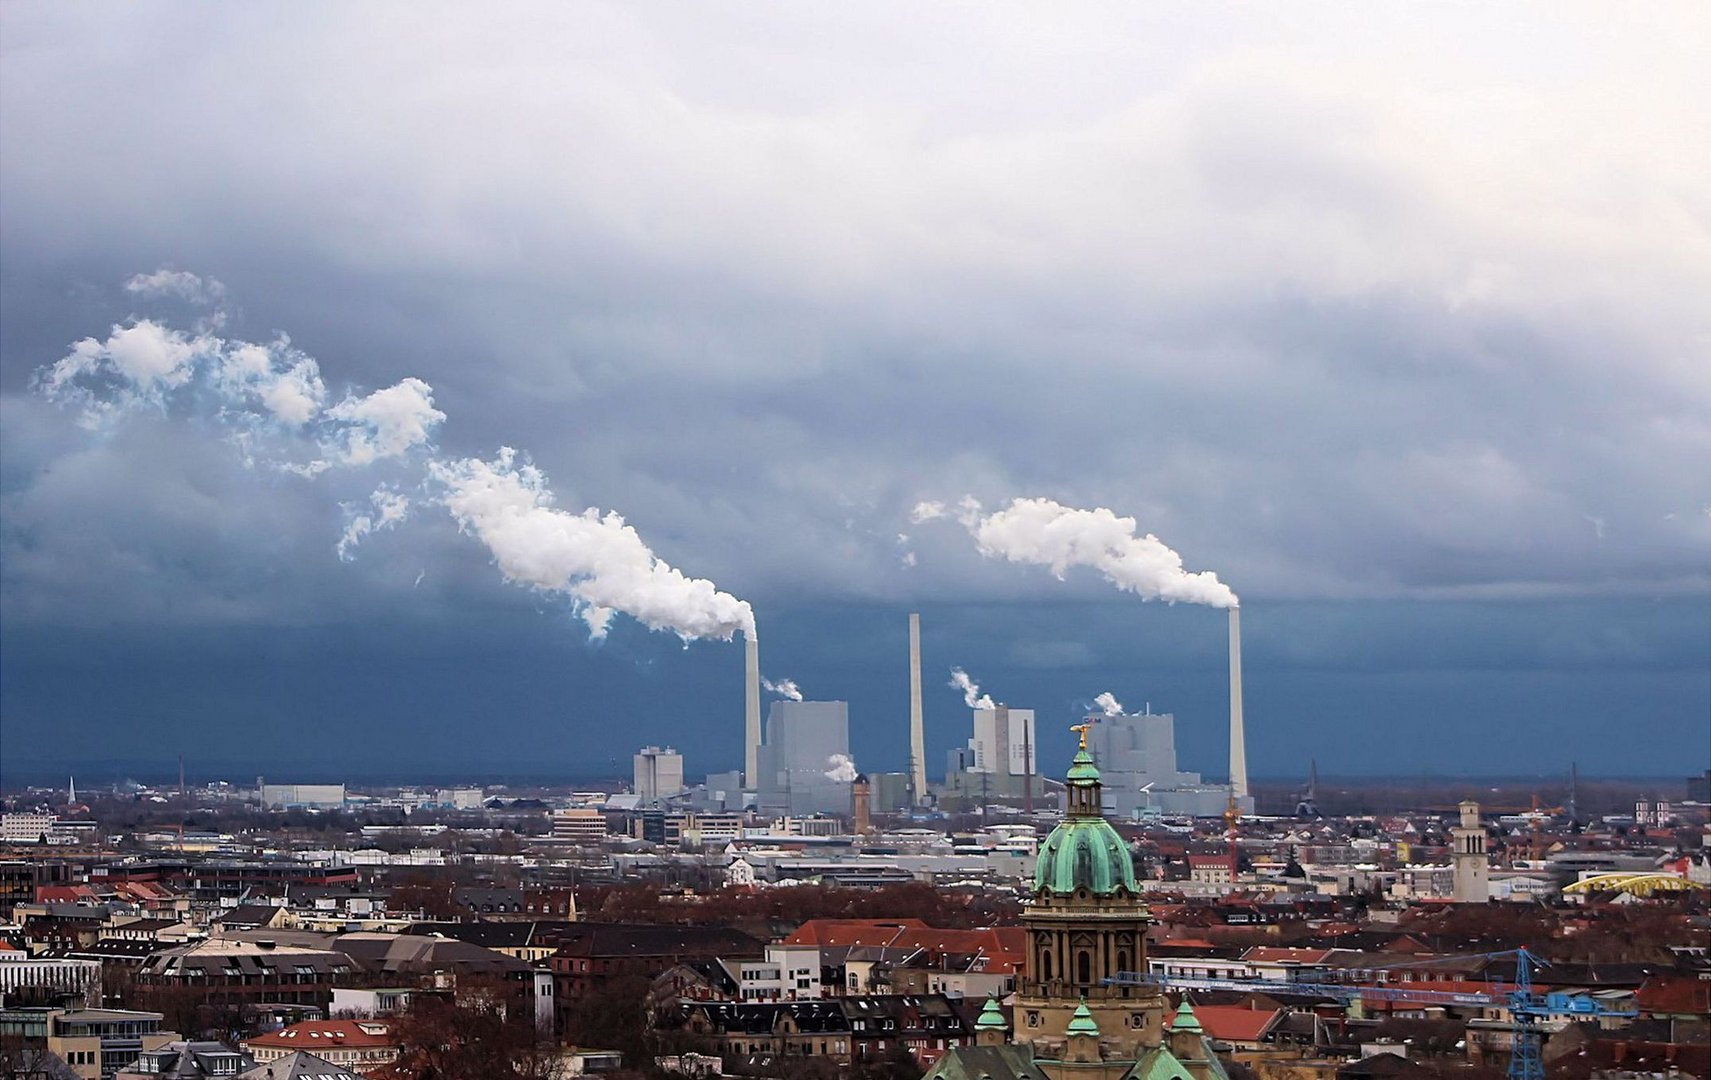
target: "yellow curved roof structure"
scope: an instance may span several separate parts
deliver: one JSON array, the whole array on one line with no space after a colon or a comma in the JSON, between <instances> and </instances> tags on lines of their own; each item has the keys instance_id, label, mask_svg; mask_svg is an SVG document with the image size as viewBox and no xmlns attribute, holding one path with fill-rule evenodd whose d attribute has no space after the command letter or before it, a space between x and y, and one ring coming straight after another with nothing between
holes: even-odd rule
<instances>
[{"instance_id":1,"label":"yellow curved roof structure","mask_svg":"<svg viewBox=\"0 0 1711 1080\"><path fill-rule=\"evenodd\" d=\"M1652 872L1600 874L1580 880L1565 887L1563 893L1622 892L1646 898L1658 892L1678 892L1707 887L1676 875Z\"/></svg>"}]
</instances>

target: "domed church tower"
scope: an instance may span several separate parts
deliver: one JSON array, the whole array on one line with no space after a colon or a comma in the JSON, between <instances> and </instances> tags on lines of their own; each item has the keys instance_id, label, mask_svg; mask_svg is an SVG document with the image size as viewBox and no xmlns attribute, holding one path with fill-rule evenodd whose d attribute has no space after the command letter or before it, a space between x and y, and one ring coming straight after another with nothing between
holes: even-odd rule
<instances>
[{"instance_id":1,"label":"domed church tower","mask_svg":"<svg viewBox=\"0 0 1711 1080\"><path fill-rule=\"evenodd\" d=\"M1128 846L1103 816L1100 774L1087 747L1087 724L1076 726L1081 742L1066 778L1067 804L1065 817L1039 848L1031 900L1021 918L1028 937L1027 965L1014 1000L1014 1041L1032 1046L1040 1056L1055 1056L1064 1049L1079 1008L1092 1015L1106 1059L1136 1058L1164 1043L1162 995L1155 986L1108 983L1118 972L1145 972L1148 911L1141 901Z\"/></svg>"}]
</instances>

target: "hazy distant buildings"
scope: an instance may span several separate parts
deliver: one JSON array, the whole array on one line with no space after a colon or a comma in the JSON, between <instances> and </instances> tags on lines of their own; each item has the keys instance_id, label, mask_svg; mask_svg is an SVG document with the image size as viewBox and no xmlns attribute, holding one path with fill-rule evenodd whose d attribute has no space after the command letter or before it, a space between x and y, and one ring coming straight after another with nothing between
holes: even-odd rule
<instances>
[{"instance_id":1,"label":"hazy distant buildings","mask_svg":"<svg viewBox=\"0 0 1711 1080\"><path fill-rule=\"evenodd\" d=\"M341 809L346 800L345 784L269 784L258 778L258 792L261 805L266 809L308 808L317 809Z\"/></svg>"},{"instance_id":2,"label":"hazy distant buildings","mask_svg":"<svg viewBox=\"0 0 1711 1080\"><path fill-rule=\"evenodd\" d=\"M1088 745L1102 776L1105 814L1126 819L1153 813L1174 815L1217 816L1228 807L1229 789L1224 785L1204 785L1199 773L1179 771L1174 738L1174 715L1150 713L1150 708L1141 714L1091 715Z\"/></svg>"},{"instance_id":3,"label":"hazy distant buildings","mask_svg":"<svg viewBox=\"0 0 1711 1080\"><path fill-rule=\"evenodd\" d=\"M1035 795L1043 794L1043 783L1035 768L1037 737L1033 710L1000 706L974 710L972 714L972 736L966 746L950 751L943 797L955 800L1014 800L1023 798L1031 776Z\"/></svg>"},{"instance_id":4,"label":"hazy distant buildings","mask_svg":"<svg viewBox=\"0 0 1711 1080\"><path fill-rule=\"evenodd\" d=\"M643 803L651 802L677 795L684 790L683 760L681 754L669 747L663 749L648 745L633 755L633 791Z\"/></svg>"},{"instance_id":5,"label":"hazy distant buildings","mask_svg":"<svg viewBox=\"0 0 1711 1080\"><path fill-rule=\"evenodd\" d=\"M849 758L847 702L837 701L779 701L772 704L766 721L764 742L759 751L759 777L758 804L763 813L795 815L822 814L848 816L851 804L849 779L834 779L838 766Z\"/></svg>"}]
</instances>

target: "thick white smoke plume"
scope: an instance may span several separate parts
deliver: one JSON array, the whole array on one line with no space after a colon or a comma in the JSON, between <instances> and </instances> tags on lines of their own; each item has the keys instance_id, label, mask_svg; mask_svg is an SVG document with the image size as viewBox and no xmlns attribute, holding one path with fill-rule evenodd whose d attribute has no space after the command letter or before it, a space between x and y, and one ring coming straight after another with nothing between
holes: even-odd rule
<instances>
[{"instance_id":1,"label":"thick white smoke plume","mask_svg":"<svg viewBox=\"0 0 1711 1080\"><path fill-rule=\"evenodd\" d=\"M423 500L445 505L462 529L485 543L506 579L570 598L596 638L605 634L613 614L622 611L655 630L671 630L685 640L755 633L750 605L664 563L618 514L589 509L579 514L556 509L542 473L505 447L493 461L432 459L432 438L446 416L434 406L431 386L412 377L366 395L349 394L331 403L317 361L291 346L284 334L267 344L226 339L214 332L225 323L225 288L219 281L165 268L127 280L126 291L140 298L171 298L212 310L188 333L141 316L114 327L105 339L86 338L35 377L35 388L50 400L82 409L81 424L99 429L136 410L201 417L220 424L251 465L259 459L283 472L311 478L337 467L361 468L385 461L426 464ZM374 490L367 505L346 505L346 525L334 549L346 561L365 538L406 521L412 512L412 499L391 483Z\"/></svg>"},{"instance_id":2,"label":"thick white smoke plume","mask_svg":"<svg viewBox=\"0 0 1711 1080\"><path fill-rule=\"evenodd\" d=\"M1124 709L1121 703L1115 698L1113 694L1107 691L1101 693L1095 697L1094 704L1107 717L1118 717L1124 715Z\"/></svg>"},{"instance_id":3,"label":"thick white smoke plume","mask_svg":"<svg viewBox=\"0 0 1711 1080\"><path fill-rule=\"evenodd\" d=\"M804 700L803 694L793 680L785 679L775 682L762 676L761 683L765 690L787 700L799 702Z\"/></svg>"},{"instance_id":4,"label":"thick white smoke plume","mask_svg":"<svg viewBox=\"0 0 1711 1080\"><path fill-rule=\"evenodd\" d=\"M842 754L833 754L828 759L828 763L831 767L822 774L829 780L839 783L852 783L859 774L854 762L850 756Z\"/></svg>"},{"instance_id":5,"label":"thick white smoke plume","mask_svg":"<svg viewBox=\"0 0 1711 1080\"><path fill-rule=\"evenodd\" d=\"M959 668L952 668L948 685L962 692L967 706L974 709L990 710L996 708L996 704L990 696L981 693L980 688L966 672Z\"/></svg>"},{"instance_id":6,"label":"thick white smoke plume","mask_svg":"<svg viewBox=\"0 0 1711 1080\"><path fill-rule=\"evenodd\" d=\"M691 578L659 559L619 514L588 509L578 514L555 508L542 471L526 461L519 465L515 451L504 447L492 462L473 458L429 463L430 480L444 489L443 501L461 527L487 545L506 580L571 597L595 638L605 635L613 612L622 611L654 630L672 630L685 640L708 637L728 640L736 633L754 634L754 616L748 603L718 589L708 580Z\"/></svg>"},{"instance_id":7,"label":"thick white smoke plume","mask_svg":"<svg viewBox=\"0 0 1711 1080\"><path fill-rule=\"evenodd\" d=\"M1210 571L1187 572L1180 555L1151 534L1137 535L1137 521L1104 508L1089 510L1067 507L1047 498L1019 498L990 515L982 514L979 503L965 496L958 517L973 536L982 555L1048 567L1061 580L1072 566L1095 567L1109 582L1146 600L1179 601L1229 609L1238 606L1237 596ZM924 503L916 507L915 518L925 521L945 514L942 504Z\"/></svg>"}]
</instances>

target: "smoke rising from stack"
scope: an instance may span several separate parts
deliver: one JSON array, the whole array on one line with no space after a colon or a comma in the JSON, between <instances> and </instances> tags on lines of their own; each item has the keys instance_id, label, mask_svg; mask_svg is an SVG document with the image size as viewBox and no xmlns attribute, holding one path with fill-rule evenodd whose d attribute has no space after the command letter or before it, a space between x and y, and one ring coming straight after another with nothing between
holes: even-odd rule
<instances>
[{"instance_id":1,"label":"smoke rising from stack","mask_svg":"<svg viewBox=\"0 0 1711 1080\"><path fill-rule=\"evenodd\" d=\"M991 710L997 708L996 704L990 696L981 693L979 685L961 668L952 668L948 685L962 692L966 705L971 709Z\"/></svg>"},{"instance_id":2,"label":"smoke rising from stack","mask_svg":"<svg viewBox=\"0 0 1711 1080\"><path fill-rule=\"evenodd\" d=\"M852 783L859 774L852 757L844 754L835 753L829 757L827 762L830 767L822 774L829 780L839 783Z\"/></svg>"},{"instance_id":3,"label":"smoke rising from stack","mask_svg":"<svg viewBox=\"0 0 1711 1080\"><path fill-rule=\"evenodd\" d=\"M790 679L785 679L775 682L762 676L761 685L765 690L786 700L799 702L805 699L796 682Z\"/></svg>"},{"instance_id":4,"label":"smoke rising from stack","mask_svg":"<svg viewBox=\"0 0 1711 1080\"><path fill-rule=\"evenodd\" d=\"M1187 572L1182 557L1152 534L1137 535L1137 519L1118 515L1105 507L1088 510L1068 507L1046 498L1016 498L1004 509L985 515L978 501L967 495L958 504L955 517L974 538L981 555L1020 563L1047 566L1061 581L1071 567L1084 566L1096 569L1111 583L1146 600L1197 603L1229 611L1230 750L1230 783L1233 797L1244 798L1248 793L1242 689L1239 601L1235 593L1211 571ZM920 523L950 516L943 502L927 501L916 504L910 519ZM1121 706L1107 693L1099 703L1108 716Z\"/></svg>"},{"instance_id":5,"label":"smoke rising from stack","mask_svg":"<svg viewBox=\"0 0 1711 1080\"><path fill-rule=\"evenodd\" d=\"M163 270L129 279L126 291L143 298L167 297L208 309L189 333L140 316L113 327L105 339L80 339L62 359L37 372L32 385L48 400L81 410L80 424L98 430L138 411L193 416L221 427L247 463L310 479L336 468L362 468L390 460L424 471L414 500L396 485L383 485L370 496L370 508L345 507L347 522L334 551L345 560L365 538L406 521L416 500L443 505L464 531L484 543L507 581L568 598L595 638L604 636L615 613L628 614L651 629L672 631L686 642L707 637L727 640L740 631L753 640L754 622L751 606L704 580L687 576L658 557L619 514L591 509L576 514L555 507L543 473L508 447L491 460L434 458L432 438L447 416L434 406L432 386L414 377L364 395L350 394L331 404L317 361L293 347L285 335L264 343L225 339L216 332L226 321L224 285L183 271Z\"/></svg>"},{"instance_id":6,"label":"smoke rising from stack","mask_svg":"<svg viewBox=\"0 0 1711 1080\"><path fill-rule=\"evenodd\" d=\"M1210 571L1186 572L1182 557L1152 534L1137 535L1137 519L1118 515L1103 507L1090 510L1071 508L1046 498L1016 498L1006 508L984 516L977 501L966 497L960 503L959 521L969 530L983 556L1048 567L1061 580L1074 565L1095 568L1111 583L1144 599L1194 603L1223 608L1236 607L1238 597ZM944 514L941 504L922 503L914 513L923 520Z\"/></svg>"},{"instance_id":7,"label":"smoke rising from stack","mask_svg":"<svg viewBox=\"0 0 1711 1080\"><path fill-rule=\"evenodd\" d=\"M689 577L659 558L619 514L591 509L576 514L555 508L544 474L529 462L518 463L513 449L504 447L492 462L473 458L429 462L429 477L443 492L441 500L463 530L473 534L489 548L506 580L570 597L595 638L604 636L615 611L628 614L653 630L670 630L686 641L709 637L727 641L739 632L752 635L755 621L750 604L718 589L711 581Z\"/></svg>"},{"instance_id":8,"label":"smoke rising from stack","mask_svg":"<svg viewBox=\"0 0 1711 1080\"><path fill-rule=\"evenodd\" d=\"M1114 718L1124 715L1124 707L1109 691L1101 693L1094 698L1094 705L1107 717Z\"/></svg>"}]
</instances>

